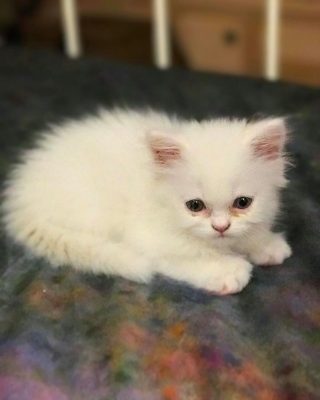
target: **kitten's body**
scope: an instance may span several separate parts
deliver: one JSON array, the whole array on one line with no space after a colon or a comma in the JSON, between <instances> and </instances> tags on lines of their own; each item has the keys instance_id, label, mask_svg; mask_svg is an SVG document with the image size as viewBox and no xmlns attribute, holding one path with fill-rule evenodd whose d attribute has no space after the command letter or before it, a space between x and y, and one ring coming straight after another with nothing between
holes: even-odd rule
<instances>
[{"instance_id":1,"label":"kitten's body","mask_svg":"<svg viewBox=\"0 0 320 400\"><path fill-rule=\"evenodd\" d=\"M270 229L278 208L278 190L285 183L282 153L285 131L281 120L269 120L251 125L243 121L215 120L201 123L170 118L166 115L152 112L140 113L115 110L79 121L70 122L52 129L41 141L36 149L26 153L21 164L13 172L5 193L4 210L6 227L12 236L40 255L48 257L53 264L70 264L79 269L122 275L131 279L147 281L156 271L218 293L240 291L250 279L251 265L242 255L246 255L257 263L279 263L290 254L290 249L282 237L271 233ZM235 197L245 195L256 197L248 213L236 213L229 207ZM185 206L186 201L201 197L208 207L201 213L191 213ZM222 235L212 229L211 225L225 223L226 219L231 227ZM266 135L274 141L264 143Z\"/></svg>"}]
</instances>

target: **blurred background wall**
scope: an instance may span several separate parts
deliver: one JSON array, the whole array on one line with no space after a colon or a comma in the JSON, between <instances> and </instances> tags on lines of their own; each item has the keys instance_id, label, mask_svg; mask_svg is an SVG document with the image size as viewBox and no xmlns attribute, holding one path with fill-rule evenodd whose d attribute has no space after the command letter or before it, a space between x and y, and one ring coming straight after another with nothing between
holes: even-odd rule
<instances>
[{"instance_id":1,"label":"blurred background wall","mask_svg":"<svg viewBox=\"0 0 320 400\"><path fill-rule=\"evenodd\" d=\"M264 22L264 0L169 0L173 59L171 64L192 69L255 76L263 76ZM130 63L152 65L151 28L151 0L77 0L80 22L83 51L85 55L93 55ZM284 80L311 85L320 85L320 0L282 0L281 27L280 77ZM0 0L0 28L2 45L17 44L33 48L49 48L63 51L60 0Z\"/></svg>"}]
</instances>

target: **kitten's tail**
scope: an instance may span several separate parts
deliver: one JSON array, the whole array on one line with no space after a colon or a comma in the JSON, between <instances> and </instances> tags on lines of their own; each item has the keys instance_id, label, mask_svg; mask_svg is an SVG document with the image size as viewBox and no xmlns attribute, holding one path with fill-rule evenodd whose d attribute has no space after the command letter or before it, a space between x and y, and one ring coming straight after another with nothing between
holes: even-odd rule
<instances>
[{"instance_id":1,"label":"kitten's tail","mask_svg":"<svg viewBox=\"0 0 320 400\"><path fill-rule=\"evenodd\" d=\"M116 274L139 280L148 280L143 275L136 272L134 258L128 249L124 249L123 244L104 240L99 236L91 232L85 232L56 225L48 222L44 223L38 223L30 218L27 220L25 215L17 210L11 210L11 212L6 212L3 217L5 227L8 234L17 242L23 245L33 253L38 256L45 257L54 266L69 265L77 269L97 273Z\"/></svg>"},{"instance_id":2,"label":"kitten's tail","mask_svg":"<svg viewBox=\"0 0 320 400\"><path fill-rule=\"evenodd\" d=\"M23 218L18 210L5 214L3 218L5 227L7 232L14 240L23 245L37 255L45 257L55 266L65 264L71 264L81 266L89 265L95 257L95 252L98 245L96 239L88 235L49 223L41 223Z\"/></svg>"}]
</instances>

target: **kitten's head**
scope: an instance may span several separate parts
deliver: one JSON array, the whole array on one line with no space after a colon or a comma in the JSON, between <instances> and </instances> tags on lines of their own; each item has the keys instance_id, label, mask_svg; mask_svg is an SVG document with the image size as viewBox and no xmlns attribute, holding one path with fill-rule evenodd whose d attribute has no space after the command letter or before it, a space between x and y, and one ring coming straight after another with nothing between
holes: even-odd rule
<instances>
[{"instance_id":1,"label":"kitten's head","mask_svg":"<svg viewBox=\"0 0 320 400\"><path fill-rule=\"evenodd\" d=\"M267 119L252 123L242 120L229 121L225 120L207 121L200 123L194 122L177 124L171 133L159 131L153 131L148 134L148 142L153 155L155 168L160 178L166 184L168 206L174 211L178 225L195 236L211 240L215 239L220 241L227 237L232 238L243 236L256 224L271 224L278 209L278 193L280 188L286 186L284 147L287 135L285 124L281 118Z\"/></svg>"}]
</instances>

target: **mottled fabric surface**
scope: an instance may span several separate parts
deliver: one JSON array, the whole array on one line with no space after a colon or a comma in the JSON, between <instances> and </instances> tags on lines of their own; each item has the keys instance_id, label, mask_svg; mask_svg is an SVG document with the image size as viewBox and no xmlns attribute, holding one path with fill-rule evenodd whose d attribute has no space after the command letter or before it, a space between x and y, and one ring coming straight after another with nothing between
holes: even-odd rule
<instances>
[{"instance_id":1,"label":"mottled fabric surface","mask_svg":"<svg viewBox=\"0 0 320 400\"><path fill-rule=\"evenodd\" d=\"M2 181L10 165L21 149L30 146L38 131L48 124L95 111L100 106L151 107L184 116L199 118L211 116L251 116L257 112L274 115L288 115L292 132L290 148L296 166L290 172L291 184L284 194L284 210L281 224L287 231L294 255L280 267L255 269L253 280L241 294L219 298L159 276L149 285L141 285L121 279L79 273L67 267L52 269L45 261L32 256L6 238L1 230L0 258L0 400L303 400L320 399L320 210L320 91L286 84L272 84L262 81L173 70L166 73L144 68L117 65L100 60L71 61L47 52L32 53L16 49L1 49L0 55L0 176Z\"/></svg>"}]
</instances>

